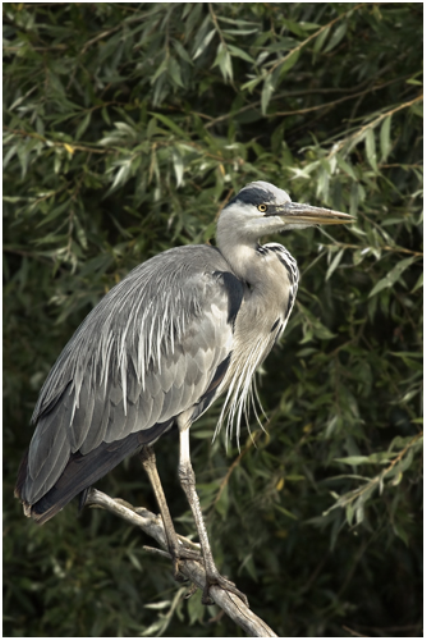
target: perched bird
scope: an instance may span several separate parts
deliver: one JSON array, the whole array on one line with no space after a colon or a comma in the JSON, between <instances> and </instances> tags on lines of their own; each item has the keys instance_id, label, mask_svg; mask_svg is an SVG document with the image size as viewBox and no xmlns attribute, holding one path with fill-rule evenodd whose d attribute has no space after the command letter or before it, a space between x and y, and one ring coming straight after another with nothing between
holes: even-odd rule
<instances>
[{"instance_id":1,"label":"perched bird","mask_svg":"<svg viewBox=\"0 0 426 640\"><path fill-rule=\"evenodd\" d=\"M195 478L190 461L189 428L218 397L226 394L219 427L228 416L228 427L235 423L238 429L252 395L252 384L256 368L262 363L285 328L295 300L299 278L296 261L282 245L274 243L259 245L258 241L263 235L321 224L339 224L351 222L353 218L347 214L293 202L286 192L269 183L258 181L247 185L222 209L217 226L217 246L185 246L171 249L150 259L133 270L103 298L82 323L64 349L43 385L32 419L36 427L29 449L21 462L15 494L23 501L25 514L41 524L51 518L75 496L82 493L130 454L140 452L158 501L177 575L179 562L184 553L176 535L157 472L152 445L165 433L177 427L180 439L179 478L193 512L201 544L207 579L204 600L213 583L244 597L232 583L220 575L213 560L195 487Z\"/></svg>"}]
</instances>

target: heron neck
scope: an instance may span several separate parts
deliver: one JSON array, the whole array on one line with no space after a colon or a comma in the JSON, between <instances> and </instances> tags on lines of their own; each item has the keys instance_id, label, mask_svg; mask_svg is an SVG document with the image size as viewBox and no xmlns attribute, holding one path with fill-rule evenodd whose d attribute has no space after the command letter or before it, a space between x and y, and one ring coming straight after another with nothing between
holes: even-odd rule
<instances>
[{"instance_id":1,"label":"heron neck","mask_svg":"<svg viewBox=\"0 0 426 640\"><path fill-rule=\"evenodd\" d=\"M216 238L218 248L231 267L236 276L245 281L252 283L256 282L256 273L258 266L256 251L258 244L256 240L248 238L235 237L233 230L226 230L229 232L220 233L219 228Z\"/></svg>"}]
</instances>

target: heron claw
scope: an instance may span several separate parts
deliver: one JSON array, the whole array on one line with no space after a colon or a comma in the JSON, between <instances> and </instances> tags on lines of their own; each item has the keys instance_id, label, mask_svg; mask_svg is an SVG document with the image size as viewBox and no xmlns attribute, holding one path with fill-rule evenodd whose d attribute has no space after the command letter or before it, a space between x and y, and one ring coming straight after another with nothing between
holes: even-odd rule
<instances>
[{"instance_id":1,"label":"heron claw","mask_svg":"<svg viewBox=\"0 0 426 640\"><path fill-rule=\"evenodd\" d=\"M202 603L206 605L215 604L209 594L210 588L213 586L217 586L224 590L228 591L234 594L240 598L247 607L249 607L249 602L247 596L238 589L235 584L228 579L217 573L211 575L207 574L206 577L206 584L203 591L202 598Z\"/></svg>"},{"instance_id":2,"label":"heron claw","mask_svg":"<svg viewBox=\"0 0 426 640\"><path fill-rule=\"evenodd\" d=\"M179 564L183 560L191 560L200 562L204 562L202 556L196 551L188 549L179 549L178 553L174 553L173 550L169 550L172 556L173 566L173 575L175 580L179 582L184 582L189 579L181 573Z\"/></svg>"}]
</instances>

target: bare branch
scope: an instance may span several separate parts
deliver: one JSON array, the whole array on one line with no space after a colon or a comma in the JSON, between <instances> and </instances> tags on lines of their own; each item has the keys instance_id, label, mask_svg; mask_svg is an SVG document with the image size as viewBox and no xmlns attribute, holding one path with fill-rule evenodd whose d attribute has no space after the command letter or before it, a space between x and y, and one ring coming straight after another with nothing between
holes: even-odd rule
<instances>
[{"instance_id":1,"label":"bare branch","mask_svg":"<svg viewBox=\"0 0 426 640\"><path fill-rule=\"evenodd\" d=\"M107 510L142 530L148 535L155 539L160 546L167 550L166 536L161 518L143 508L135 508L131 505L121 500L113 499L102 492L92 488L88 493L86 504L98 506ZM238 625L252 637L279 637L236 596L216 586L212 586L209 593L216 604ZM203 591L206 583L205 571L202 562L184 559L180 561L179 570L193 583ZM182 536L178 536L183 548L194 550L194 543Z\"/></svg>"}]
</instances>

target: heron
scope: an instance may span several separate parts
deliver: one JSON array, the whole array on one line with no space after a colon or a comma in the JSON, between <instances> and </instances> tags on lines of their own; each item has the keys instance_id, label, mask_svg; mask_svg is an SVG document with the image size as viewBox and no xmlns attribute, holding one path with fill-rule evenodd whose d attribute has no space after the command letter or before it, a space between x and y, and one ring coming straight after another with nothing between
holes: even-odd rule
<instances>
[{"instance_id":1,"label":"heron","mask_svg":"<svg viewBox=\"0 0 426 640\"><path fill-rule=\"evenodd\" d=\"M170 249L137 266L96 305L70 339L51 370L41 390L31 420L36 426L29 448L20 465L15 493L22 502L25 514L41 524L50 519L79 493L83 502L89 488L130 454L138 453L151 483L164 524L167 543L173 562L175 577L179 577L179 561L194 552L183 549L177 536L157 470L153 445L165 433L177 428L180 443L178 477L193 514L200 543L206 578L203 602L209 602L209 588L217 585L247 600L232 582L220 574L214 562L198 498L190 455L189 429L220 395L225 397L217 429L226 421L228 430L235 422L238 435L241 421L253 399L253 382L255 373L285 329L295 301L299 277L297 262L285 247L277 243L259 244L260 239L269 234L327 224L346 224L353 220L352 216L341 212L291 201L287 192L267 182L255 181L244 186L223 208L217 222L216 245L188 245Z\"/></svg>"}]
</instances>

